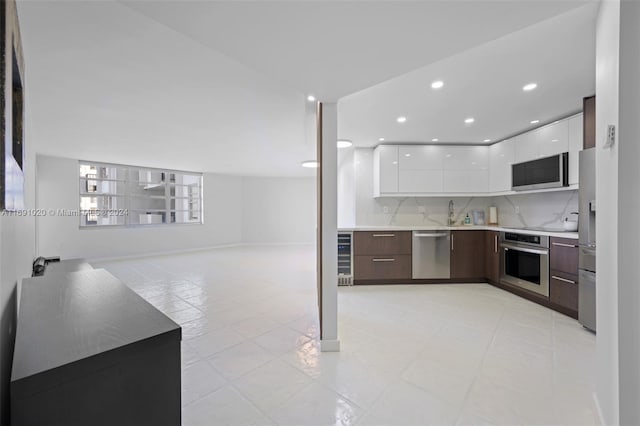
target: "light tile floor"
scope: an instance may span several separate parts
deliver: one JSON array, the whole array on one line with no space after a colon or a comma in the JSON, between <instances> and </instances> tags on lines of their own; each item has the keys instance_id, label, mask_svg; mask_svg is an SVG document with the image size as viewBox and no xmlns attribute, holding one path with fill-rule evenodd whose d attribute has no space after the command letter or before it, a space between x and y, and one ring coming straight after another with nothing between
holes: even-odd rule
<instances>
[{"instance_id":1,"label":"light tile floor","mask_svg":"<svg viewBox=\"0 0 640 426\"><path fill-rule=\"evenodd\" d=\"M572 319L485 284L368 286L339 288L339 335L343 350L337 354L319 352L314 247L304 246L254 246L212 250L180 255L150 257L93 264L108 269L183 327L182 361L183 367L183 424L188 425L242 425L265 424L302 425L597 425L593 399L595 337Z\"/></svg>"}]
</instances>

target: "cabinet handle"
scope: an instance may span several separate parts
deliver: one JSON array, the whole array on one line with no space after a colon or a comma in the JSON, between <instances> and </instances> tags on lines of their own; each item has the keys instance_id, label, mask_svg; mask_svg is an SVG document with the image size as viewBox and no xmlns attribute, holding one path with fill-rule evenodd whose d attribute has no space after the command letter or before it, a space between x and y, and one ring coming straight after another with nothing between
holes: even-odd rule
<instances>
[{"instance_id":1,"label":"cabinet handle","mask_svg":"<svg viewBox=\"0 0 640 426\"><path fill-rule=\"evenodd\" d=\"M371 260L374 262L393 262L396 260L393 258L375 258Z\"/></svg>"},{"instance_id":2,"label":"cabinet handle","mask_svg":"<svg viewBox=\"0 0 640 426\"><path fill-rule=\"evenodd\" d=\"M552 245L557 246L564 247L575 248L579 246L571 244L559 243L553 242Z\"/></svg>"},{"instance_id":3,"label":"cabinet handle","mask_svg":"<svg viewBox=\"0 0 640 426\"><path fill-rule=\"evenodd\" d=\"M498 253L498 236L496 235L494 235L494 252L497 253Z\"/></svg>"},{"instance_id":4,"label":"cabinet handle","mask_svg":"<svg viewBox=\"0 0 640 426\"><path fill-rule=\"evenodd\" d=\"M395 237L395 234L374 234L371 236L376 237Z\"/></svg>"},{"instance_id":5,"label":"cabinet handle","mask_svg":"<svg viewBox=\"0 0 640 426\"><path fill-rule=\"evenodd\" d=\"M550 278L555 279L564 282L565 282L573 284L577 284L576 282L568 279L562 278L557 276L553 276Z\"/></svg>"},{"instance_id":6,"label":"cabinet handle","mask_svg":"<svg viewBox=\"0 0 640 426\"><path fill-rule=\"evenodd\" d=\"M451 237L451 251L454 251L454 235L452 232Z\"/></svg>"}]
</instances>

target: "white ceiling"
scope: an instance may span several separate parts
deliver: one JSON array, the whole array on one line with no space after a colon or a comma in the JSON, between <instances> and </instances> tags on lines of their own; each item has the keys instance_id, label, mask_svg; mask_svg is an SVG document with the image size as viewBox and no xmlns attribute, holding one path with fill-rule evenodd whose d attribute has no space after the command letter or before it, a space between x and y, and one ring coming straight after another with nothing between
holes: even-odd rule
<instances>
[{"instance_id":1,"label":"white ceiling","mask_svg":"<svg viewBox=\"0 0 640 426\"><path fill-rule=\"evenodd\" d=\"M525 0L383 1L157 1L125 0L124 4L213 49L301 91L315 94L320 100L331 101L479 45L579 6L586 2L578 0Z\"/></svg>"},{"instance_id":2,"label":"white ceiling","mask_svg":"<svg viewBox=\"0 0 640 426\"><path fill-rule=\"evenodd\" d=\"M315 141L312 127L308 126L308 103L302 93L205 47L115 2L43 2L28 1L18 3L26 60L26 85L31 147L39 153L89 160L230 174L292 176L314 174L300 166L301 161L315 157Z\"/></svg>"},{"instance_id":3,"label":"white ceiling","mask_svg":"<svg viewBox=\"0 0 640 426\"><path fill-rule=\"evenodd\" d=\"M315 172L300 167L300 162L314 157L313 106L304 99L311 92L323 100L342 98L339 104L339 136L351 138L359 145L369 145L382 135L391 141L422 141L436 130L439 137L457 141L476 141L485 137L496 138L524 128L533 112L543 120L579 108L579 99L593 92L593 40L579 37L594 33L594 7L530 27L541 21L582 6L585 1L397 1L277 2L257 1L181 1L105 2L26 1L18 3L27 65L26 81L31 147L40 153L93 160L234 174L276 176L310 176ZM466 114L476 115L475 133L455 133ZM532 78L541 85L523 106L521 85ZM445 79L445 88L436 95L427 89L433 75ZM410 119L402 128L394 121L399 113ZM489 73L499 71L499 76L490 83Z\"/></svg>"},{"instance_id":4,"label":"white ceiling","mask_svg":"<svg viewBox=\"0 0 640 426\"><path fill-rule=\"evenodd\" d=\"M482 143L486 138L494 142L581 110L583 97L595 94L595 22L598 4L589 4L430 65L341 99L339 103L339 138L351 139L356 146L373 146L379 144L379 138L384 137L386 142L419 143L438 138L438 143ZM538 83L537 89L527 93L521 89L529 82ZM438 90L431 89L431 82L443 80L446 86ZM408 120L401 125L395 121L398 116L405 116ZM468 116L476 119L472 125L465 125L464 121ZM540 120L540 124L529 124L533 120Z\"/></svg>"}]
</instances>

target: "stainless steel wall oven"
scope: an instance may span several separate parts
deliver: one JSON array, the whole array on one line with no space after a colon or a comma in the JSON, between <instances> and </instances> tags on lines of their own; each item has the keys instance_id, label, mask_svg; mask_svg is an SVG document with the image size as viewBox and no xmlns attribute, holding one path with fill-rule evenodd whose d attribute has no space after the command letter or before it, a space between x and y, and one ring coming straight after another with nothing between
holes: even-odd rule
<instances>
[{"instance_id":1,"label":"stainless steel wall oven","mask_svg":"<svg viewBox=\"0 0 640 426\"><path fill-rule=\"evenodd\" d=\"M500 259L501 283L522 288L547 297L549 296L549 237L547 236L501 232L501 248Z\"/></svg>"}]
</instances>

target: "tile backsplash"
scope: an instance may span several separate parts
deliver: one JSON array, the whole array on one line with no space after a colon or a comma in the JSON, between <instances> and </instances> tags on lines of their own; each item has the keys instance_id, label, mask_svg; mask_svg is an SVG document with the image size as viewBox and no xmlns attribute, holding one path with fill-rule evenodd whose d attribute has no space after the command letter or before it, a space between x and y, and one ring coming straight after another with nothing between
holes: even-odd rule
<instances>
[{"instance_id":1,"label":"tile backsplash","mask_svg":"<svg viewBox=\"0 0 640 426\"><path fill-rule=\"evenodd\" d=\"M363 205L359 203L356 216L357 224L362 225L380 226L385 225L447 225L448 217L448 206L450 198L420 197L407 197L397 198L385 198L373 199L371 205L366 205L367 209L362 209ZM456 223L460 223L468 212L471 218L471 210L483 210L488 221L488 213L489 199L480 197L457 197L452 199L454 203L454 219Z\"/></svg>"},{"instance_id":2,"label":"tile backsplash","mask_svg":"<svg viewBox=\"0 0 640 426\"><path fill-rule=\"evenodd\" d=\"M568 216L570 220L577 220L577 216L569 213L578 211L578 190L550 192L528 194L522 194L494 197L490 199L492 203L498 210L498 220L500 225L510 227L537 227L562 230L564 218Z\"/></svg>"}]
</instances>

